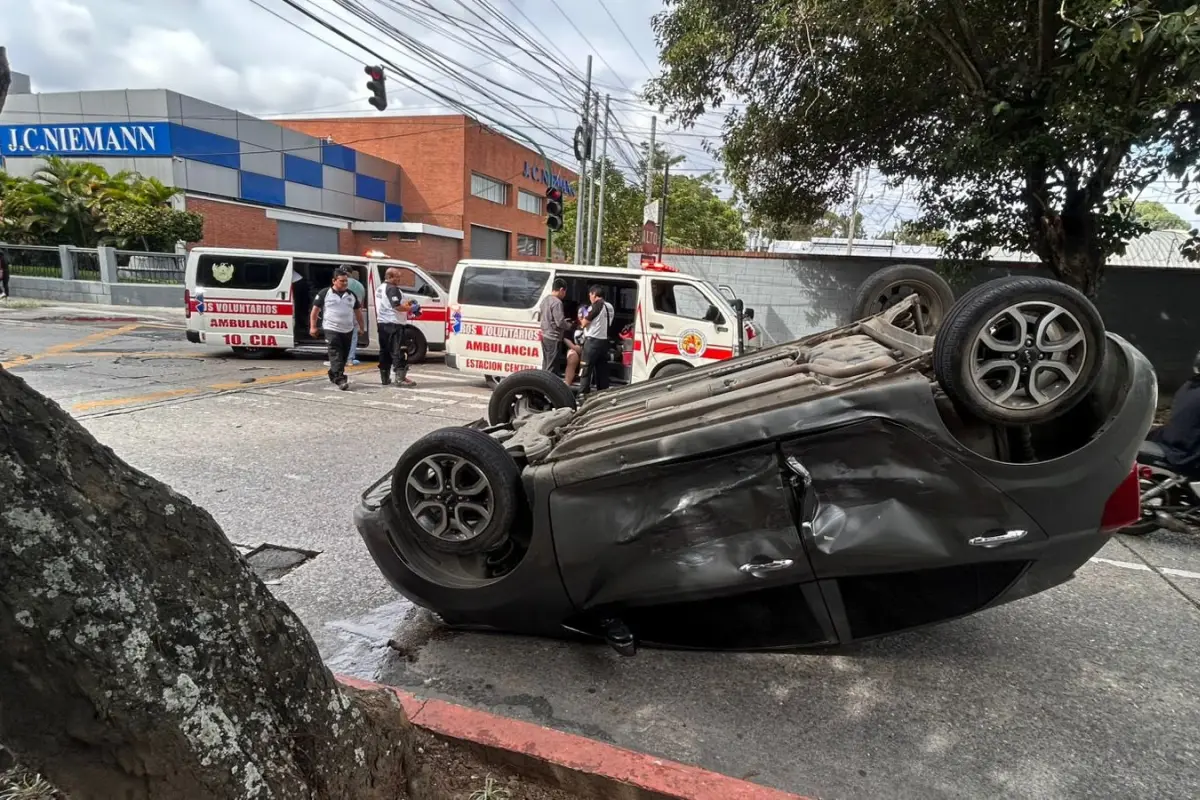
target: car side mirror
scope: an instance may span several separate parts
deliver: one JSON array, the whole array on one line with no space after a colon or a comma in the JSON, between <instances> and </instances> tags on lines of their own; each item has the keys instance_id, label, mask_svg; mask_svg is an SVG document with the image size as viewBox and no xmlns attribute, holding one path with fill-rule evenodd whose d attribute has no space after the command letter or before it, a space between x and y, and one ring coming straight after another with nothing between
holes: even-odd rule
<instances>
[{"instance_id":1,"label":"car side mirror","mask_svg":"<svg viewBox=\"0 0 1200 800\"><path fill-rule=\"evenodd\" d=\"M739 313L744 313L744 301L740 299L736 298L731 301L731 304L735 311Z\"/></svg>"},{"instance_id":2,"label":"car side mirror","mask_svg":"<svg viewBox=\"0 0 1200 800\"><path fill-rule=\"evenodd\" d=\"M754 313L755 313L753 308L747 308L744 313L745 318L752 320L754 319Z\"/></svg>"}]
</instances>

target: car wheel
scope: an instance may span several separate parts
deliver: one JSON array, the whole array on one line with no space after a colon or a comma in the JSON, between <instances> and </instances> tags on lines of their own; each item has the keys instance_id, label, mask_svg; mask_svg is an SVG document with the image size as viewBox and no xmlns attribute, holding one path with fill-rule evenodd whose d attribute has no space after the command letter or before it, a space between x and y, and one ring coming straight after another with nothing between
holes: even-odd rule
<instances>
[{"instance_id":1,"label":"car wheel","mask_svg":"<svg viewBox=\"0 0 1200 800\"><path fill-rule=\"evenodd\" d=\"M982 285L967 293L949 309L935 340L932 360L936 378L951 399L981 420L1003 425L1022 425L1042 423L1057 418L1078 404L1094 386L1103 365L1106 342L1104 325L1098 310L1082 293L1058 281L1040 277L1001 278Z\"/></svg>"},{"instance_id":2,"label":"car wheel","mask_svg":"<svg viewBox=\"0 0 1200 800\"><path fill-rule=\"evenodd\" d=\"M560 408L577 408L576 396L562 378L547 370L533 369L513 373L498 383L494 389L488 404L488 417L490 424L496 425L510 422L519 415L540 412Z\"/></svg>"},{"instance_id":3,"label":"car wheel","mask_svg":"<svg viewBox=\"0 0 1200 800\"><path fill-rule=\"evenodd\" d=\"M500 443L480 431L467 428L445 428L426 435L413 444L398 461L392 479L391 501L399 519L400 533L416 540L439 552L466 555L487 552L506 540L517 512L520 487L519 468Z\"/></svg>"},{"instance_id":4,"label":"car wheel","mask_svg":"<svg viewBox=\"0 0 1200 800\"><path fill-rule=\"evenodd\" d=\"M693 369L690 365L679 363L670 363L660 368L653 376L653 379L665 378L679 375L690 371Z\"/></svg>"},{"instance_id":5,"label":"car wheel","mask_svg":"<svg viewBox=\"0 0 1200 800\"><path fill-rule=\"evenodd\" d=\"M425 336L420 330L410 327L407 331L405 342L405 346L407 353L407 358L409 363L421 363L426 357L428 349L428 344Z\"/></svg>"},{"instance_id":6,"label":"car wheel","mask_svg":"<svg viewBox=\"0 0 1200 800\"><path fill-rule=\"evenodd\" d=\"M954 302L954 293L948 282L932 269L915 265L894 265L876 271L861 284L852 307L852 320L859 320L882 313L914 293L920 297L913 314L913 323L916 334L933 335L942 323L946 313Z\"/></svg>"},{"instance_id":7,"label":"car wheel","mask_svg":"<svg viewBox=\"0 0 1200 800\"><path fill-rule=\"evenodd\" d=\"M271 358L278 352L278 348L242 347L232 347L231 349L236 357L251 360L261 360Z\"/></svg>"}]
</instances>

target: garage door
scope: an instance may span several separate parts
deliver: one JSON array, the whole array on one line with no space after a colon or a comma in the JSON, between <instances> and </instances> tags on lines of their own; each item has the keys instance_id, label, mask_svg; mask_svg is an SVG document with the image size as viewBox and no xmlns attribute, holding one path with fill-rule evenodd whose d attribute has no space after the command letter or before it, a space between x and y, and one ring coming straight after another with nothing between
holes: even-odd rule
<instances>
[{"instance_id":1,"label":"garage door","mask_svg":"<svg viewBox=\"0 0 1200 800\"><path fill-rule=\"evenodd\" d=\"M486 259L508 259L510 251L510 234L506 232L478 226L472 224L471 229L470 254L471 258Z\"/></svg>"},{"instance_id":2,"label":"garage door","mask_svg":"<svg viewBox=\"0 0 1200 800\"><path fill-rule=\"evenodd\" d=\"M278 237L278 249L314 253L339 253L338 240L338 230L334 228L286 221L277 221Z\"/></svg>"}]
</instances>

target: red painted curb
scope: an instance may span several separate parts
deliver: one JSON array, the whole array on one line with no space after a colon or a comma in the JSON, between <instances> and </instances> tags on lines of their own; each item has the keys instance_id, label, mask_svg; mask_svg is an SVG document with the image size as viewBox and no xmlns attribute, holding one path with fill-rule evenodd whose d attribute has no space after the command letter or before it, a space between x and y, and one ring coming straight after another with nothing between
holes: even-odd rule
<instances>
[{"instance_id":1,"label":"red painted curb","mask_svg":"<svg viewBox=\"0 0 1200 800\"><path fill-rule=\"evenodd\" d=\"M584 737L434 699L422 700L400 689L338 675L337 680L351 687L369 690L389 690L397 696L414 724L437 734L521 755L561 768L594 776L664 797L693 800L809 800L801 796L762 786L696 767L629 750Z\"/></svg>"}]
</instances>

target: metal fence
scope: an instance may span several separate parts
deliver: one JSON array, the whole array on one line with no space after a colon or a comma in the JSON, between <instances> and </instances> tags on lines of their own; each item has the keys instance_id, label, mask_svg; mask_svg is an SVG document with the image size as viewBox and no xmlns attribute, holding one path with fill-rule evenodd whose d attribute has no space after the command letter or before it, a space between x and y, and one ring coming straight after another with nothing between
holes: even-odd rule
<instances>
[{"instance_id":1,"label":"metal fence","mask_svg":"<svg viewBox=\"0 0 1200 800\"><path fill-rule=\"evenodd\" d=\"M8 245L0 245L6 257L12 275L51 278L60 278L62 274L59 248L55 246L38 246Z\"/></svg>"},{"instance_id":2,"label":"metal fence","mask_svg":"<svg viewBox=\"0 0 1200 800\"><path fill-rule=\"evenodd\" d=\"M185 255L181 254L116 250L115 254L117 259L117 272L118 282L127 283L168 284L182 284L184 280Z\"/></svg>"},{"instance_id":3,"label":"metal fence","mask_svg":"<svg viewBox=\"0 0 1200 800\"><path fill-rule=\"evenodd\" d=\"M101 275L98 251L91 249L86 249L70 247L67 252L73 266L74 273L76 280L86 280L97 281L101 280Z\"/></svg>"}]
</instances>

